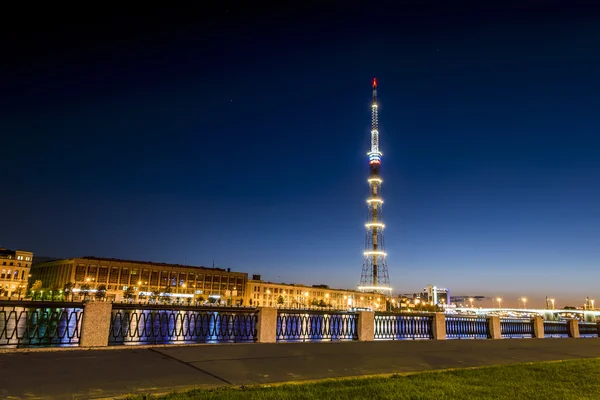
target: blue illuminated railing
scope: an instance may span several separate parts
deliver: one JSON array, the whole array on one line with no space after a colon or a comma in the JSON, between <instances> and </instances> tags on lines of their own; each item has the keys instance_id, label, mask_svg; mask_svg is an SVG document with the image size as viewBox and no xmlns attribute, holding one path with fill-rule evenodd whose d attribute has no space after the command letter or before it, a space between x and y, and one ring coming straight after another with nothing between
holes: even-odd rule
<instances>
[{"instance_id":1,"label":"blue illuminated railing","mask_svg":"<svg viewBox=\"0 0 600 400\"><path fill-rule=\"evenodd\" d=\"M449 339L462 339L466 338L485 339L490 337L487 321L485 317L451 316L446 316L446 337Z\"/></svg>"},{"instance_id":2,"label":"blue illuminated railing","mask_svg":"<svg viewBox=\"0 0 600 400\"><path fill-rule=\"evenodd\" d=\"M599 335L599 327L598 323L588 322L579 322L579 331L580 337L598 337Z\"/></svg>"},{"instance_id":3,"label":"blue illuminated railing","mask_svg":"<svg viewBox=\"0 0 600 400\"><path fill-rule=\"evenodd\" d=\"M277 341L315 341L338 340L358 340L357 325L358 317L357 313L336 312L305 310L278 310L277 318L276 337Z\"/></svg>"},{"instance_id":4,"label":"blue illuminated railing","mask_svg":"<svg viewBox=\"0 0 600 400\"><path fill-rule=\"evenodd\" d=\"M374 336L376 340L421 339L433 339L433 316L429 315L411 315L392 313L375 313L374 317L375 321Z\"/></svg>"},{"instance_id":5,"label":"blue illuminated railing","mask_svg":"<svg viewBox=\"0 0 600 400\"><path fill-rule=\"evenodd\" d=\"M569 337L569 329L567 321L544 321L544 337Z\"/></svg>"},{"instance_id":6,"label":"blue illuminated railing","mask_svg":"<svg viewBox=\"0 0 600 400\"><path fill-rule=\"evenodd\" d=\"M506 318L501 318L500 320L501 334L503 338L533 338L534 336L533 321L530 319Z\"/></svg>"},{"instance_id":7,"label":"blue illuminated railing","mask_svg":"<svg viewBox=\"0 0 600 400\"><path fill-rule=\"evenodd\" d=\"M138 344L199 343L240 342L252 342L257 340L257 313L255 309L230 308L207 308L160 306L114 304L113 306L109 336L109 345Z\"/></svg>"},{"instance_id":8,"label":"blue illuminated railing","mask_svg":"<svg viewBox=\"0 0 600 400\"><path fill-rule=\"evenodd\" d=\"M79 342L83 312L83 303L68 303L43 301L0 301L0 347L18 348L23 347L50 347L77 346Z\"/></svg>"}]
</instances>

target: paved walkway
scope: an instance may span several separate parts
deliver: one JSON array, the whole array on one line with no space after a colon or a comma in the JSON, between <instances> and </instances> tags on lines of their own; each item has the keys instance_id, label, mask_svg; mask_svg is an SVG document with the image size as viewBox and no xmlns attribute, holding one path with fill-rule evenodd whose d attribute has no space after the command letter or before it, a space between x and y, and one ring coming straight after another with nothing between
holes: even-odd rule
<instances>
[{"instance_id":1,"label":"paved walkway","mask_svg":"<svg viewBox=\"0 0 600 400\"><path fill-rule=\"evenodd\" d=\"M97 350L77 350L46 352L6 353L0 354L0 398L21 399L60 399L109 398L130 393L160 393L197 387L258 384L387 373L392 373L525 362L600 357L600 339L507 339L493 340L404 341L266 344L231 344Z\"/></svg>"}]
</instances>

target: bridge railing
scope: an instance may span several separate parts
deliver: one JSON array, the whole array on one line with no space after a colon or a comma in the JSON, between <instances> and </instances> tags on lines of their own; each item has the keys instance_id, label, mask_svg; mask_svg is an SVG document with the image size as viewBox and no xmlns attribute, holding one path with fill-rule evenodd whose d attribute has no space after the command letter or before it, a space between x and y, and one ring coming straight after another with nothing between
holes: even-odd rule
<instances>
[{"instance_id":1,"label":"bridge railing","mask_svg":"<svg viewBox=\"0 0 600 400\"><path fill-rule=\"evenodd\" d=\"M80 337L80 331L83 314L83 304L41 301L0 301L0 348L44 347L53 346L78 346Z\"/></svg>"},{"instance_id":2,"label":"bridge railing","mask_svg":"<svg viewBox=\"0 0 600 400\"><path fill-rule=\"evenodd\" d=\"M490 338L490 333L488 321L485 317L457 316L446 316L446 337L449 339L485 339Z\"/></svg>"},{"instance_id":3,"label":"bridge railing","mask_svg":"<svg viewBox=\"0 0 600 400\"><path fill-rule=\"evenodd\" d=\"M424 339L433 339L434 335L433 331L434 315L412 314L384 313L380 312L376 312L374 316L374 340L381 340Z\"/></svg>"},{"instance_id":4,"label":"bridge railing","mask_svg":"<svg viewBox=\"0 0 600 400\"><path fill-rule=\"evenodd\" d=\"M326 311L304 310L286 310L282 309L277 311L276 332L276 340L281 342L306 341L358 340L358 330L357 323L359 314L350 312Z\"/></svg>"},{"instance_id":5,"label":"bridge railing","mask_svg":"<svg viewBox=\"0 0 600 400\"><path fill-rule=\"evenodd\" d=\"M534 337L534 323L532 319L516 318L500 318L501 337L506 338L530 338Z\"/></svg>"},{"instance_id":6,"label":"bridge railing","mask_svg":"<svg viewBox=\"0 0 600 400\"><path fill-rule=\"evenodd\" d=\"M119 304L113 304L111 318L108 345L137 344L202 343L239 342L252 342L257 340L257 313L255 309L235 308L191 307L180 307L157 305Z\"/></svg>"}]
</instances>

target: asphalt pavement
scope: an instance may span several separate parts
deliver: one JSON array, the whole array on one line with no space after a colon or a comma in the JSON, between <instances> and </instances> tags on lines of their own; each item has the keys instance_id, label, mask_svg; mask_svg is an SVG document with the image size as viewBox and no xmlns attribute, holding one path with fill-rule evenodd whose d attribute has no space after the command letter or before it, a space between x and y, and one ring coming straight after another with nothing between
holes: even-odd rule
<instances>
[{"instance_id":1,"label":"asphalt pavement","mask_svg":"<svg viewBox=\"0 0 600 400\"><path fill-rule=\"evenodd\" d=\"M600 338L588 339L531 339L419 341L398 341L253 344L228 344L115 349L0 353L0 398L17 399L89 399L112 398L130 394L162 393L200 387L210 388L219 386L261 384L380 374L402 373L419 371L528 362L600 357Z\"/></svg>"}]
</instances>

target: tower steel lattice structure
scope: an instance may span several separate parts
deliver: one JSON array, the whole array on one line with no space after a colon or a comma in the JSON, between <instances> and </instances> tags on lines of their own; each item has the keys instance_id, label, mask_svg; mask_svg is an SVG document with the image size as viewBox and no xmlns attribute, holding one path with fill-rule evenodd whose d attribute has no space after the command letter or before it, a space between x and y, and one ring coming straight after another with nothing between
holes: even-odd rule
<instances>
[{"instance_id":1,"label":"tower steel lattice structure","mask_svg":"<svg viewBox=\"0 0 600 400\"><path fill-rule=\"evenodd\" d=\"M382 181L380 174L382 155L379 144L377 89L377 81L375 77L372 84L373 88L373 101L371 107L371 148L368 153L370 175L368 179L369 189L369 198L367 199L368 215L366 226L366 234L364 259L359 289L366 292L385 293L389 294L391 291L384 242L384 227L382 213L383 200L381 195Z\"/></svg>"}]
</instances>

